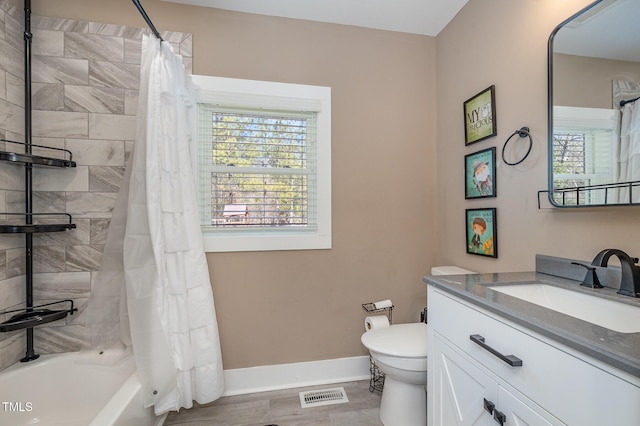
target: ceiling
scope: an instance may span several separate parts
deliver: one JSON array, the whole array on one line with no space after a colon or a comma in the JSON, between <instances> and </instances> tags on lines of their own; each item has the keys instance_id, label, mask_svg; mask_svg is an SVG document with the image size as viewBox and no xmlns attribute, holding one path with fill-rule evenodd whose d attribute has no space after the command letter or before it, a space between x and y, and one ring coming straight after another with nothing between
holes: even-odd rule
<instances>
[{"instance_id":1,"label":"ceiling","mask_svg":"<svg viewBox=\"0 0 640 426\"><path fill-rule=\"evenodd\" d=\"M431 36L436 36L453 18L469 0L162 0L164 1L265 15L332 23Z\"/></svg>"},{"instance_id":2,"label":"ceiling","mask_svg":"<svg viewBox=\"0 0 640 426\"><path fill-rule=\"evenodd\" d=\"M640 26L636 23L640 13L640 0L605 0L569 22L559 30L554 39L554 51L561 53L626 61L640 62Z\"/></svg>"}]
</instances>

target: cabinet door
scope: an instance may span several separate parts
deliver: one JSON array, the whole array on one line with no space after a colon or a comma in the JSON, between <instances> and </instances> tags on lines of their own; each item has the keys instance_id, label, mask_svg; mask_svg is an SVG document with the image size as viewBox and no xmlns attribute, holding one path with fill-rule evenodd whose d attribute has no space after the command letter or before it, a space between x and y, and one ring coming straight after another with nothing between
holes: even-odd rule
<instances>
[{"instance_id":1,"label":"cabinet door","mask_svg":"<svg viewBox=\"0 0 640 426\"><path fill-rule=\"evenodd\" d=\"M431 350L428 375L432 375L432 388L428 393L427 398L432 400L428 414L428 425L433 426L493 425L493 417L485 407L485 403L489 406L497 403L498 392L497 383L486 375L470 362L468 356L455 350L446 343L440 335L433 333L433 338L430 342Z\"/></svg>"},{"instance_id":2,"label":"cabinet door","mask_svg":"<svg viewBox=\"0 0 640 426\"><path fill-rule=\"evenodd\" d=\"M540 408L529 405L502 387L498 388L498 400L497 409L506 416L505 425L514 426L559 426L564 424Z\"/></svg>"}]
</instances>

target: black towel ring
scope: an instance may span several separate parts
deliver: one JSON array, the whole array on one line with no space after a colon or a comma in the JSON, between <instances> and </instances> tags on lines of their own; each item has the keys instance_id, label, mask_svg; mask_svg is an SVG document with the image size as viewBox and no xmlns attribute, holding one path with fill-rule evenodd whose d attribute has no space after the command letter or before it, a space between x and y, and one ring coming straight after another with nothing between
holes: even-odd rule
<instances>
[{"instance_id":1,"label":"black towel ring","mask_svg":"<svg viewBox=\"0 0 640 426\"><path fill-rule=\"evenodd\" d=\"M514 131L505 142L502 149L502 158L505 164L510 166L514 166L519 164L523 162L528 156L531 152L533 143L532 138L529 132L529 127L523 127L518 130ZM505 159L505 149L509 142L515 135L519 135L521 138L528 137L529 141L529 145L526 153L519 161L515 162L510 162Z\"/></svg>"}]
</instances>

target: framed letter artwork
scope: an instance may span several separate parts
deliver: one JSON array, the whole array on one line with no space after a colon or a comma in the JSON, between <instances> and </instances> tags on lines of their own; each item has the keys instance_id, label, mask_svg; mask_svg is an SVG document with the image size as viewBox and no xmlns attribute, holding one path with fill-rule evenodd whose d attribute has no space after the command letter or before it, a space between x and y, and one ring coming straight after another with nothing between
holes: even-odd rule
<instances>
[{"instance_id":1,"label":"framed letter artwork","mask_svg":"<svg viewBox=\"0 0 640 426\"><path fill-rule=\"evenodd\" d=\"M465 146L496 135L495 91L495 86L493 85L464 102L465 136Z\"/></svg>"}]
</instances>

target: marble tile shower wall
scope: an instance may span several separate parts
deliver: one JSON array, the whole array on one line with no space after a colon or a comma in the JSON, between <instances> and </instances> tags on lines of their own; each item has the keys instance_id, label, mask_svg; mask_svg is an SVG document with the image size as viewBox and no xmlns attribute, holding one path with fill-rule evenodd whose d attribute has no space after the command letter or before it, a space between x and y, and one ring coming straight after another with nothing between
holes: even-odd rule
<instances>
[{"instance_id":1,"label":"marble tile shower wall","mask_svg":"<svg viewBox=\"0 0 640 426\"><path fill-rule=\"evenodd\" d=\"M9 0L0 0L0 138L20 141L24 141L24 83L23 36L20 28L24 13ZM7 271L7 253L24 246L24 237L0 233L0 311L24 303L24 274L15 274ZM23 175L21 168L0 164L0 212L8 211L6 200L16 197L8 194L16 194L23 190ZM0 369L5 368L23 356L24 352L24 340L21 333L0 333ZM0 149L6 150L5 142L0 142ZM0 321L6 320L0 314Z\"/></svg>"},{"instance_id":2,"label":"marble tile shower wall","mask_svg":"<svg viewBox=\"0 0 640 426\"><path fill-rule=\"evenodd\" d=\"M34 300L38 303L69 298L74 300L80 312L63 320L34 329L34 344L39 354L79 350L88 337L84 325L83 310L89 299L93 274L98 270L113 207L135 136L137 99L139 80L141 38L146 29L38 16L32 16L32 132L34 144L71 150L78 167L67 169L33 168L34 212L69 212L78 228L66 232L34 235ZM0 0L0 138L24 141L24 101L23 12L10 0ZM24 237L0 233L0 311L24 305L25 264ZM4 162L0 166L0 212L24 212L24 168ZM11 365L25 354L24 331L0 333L0 370ZM187 71L191 70L192 36L184 33L162 32L163 39L170 42L183 57ZM19 151L19 146L0 143L0 150Z\"/></svg>"}]
</instances>

